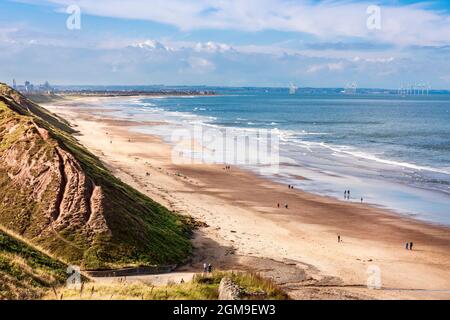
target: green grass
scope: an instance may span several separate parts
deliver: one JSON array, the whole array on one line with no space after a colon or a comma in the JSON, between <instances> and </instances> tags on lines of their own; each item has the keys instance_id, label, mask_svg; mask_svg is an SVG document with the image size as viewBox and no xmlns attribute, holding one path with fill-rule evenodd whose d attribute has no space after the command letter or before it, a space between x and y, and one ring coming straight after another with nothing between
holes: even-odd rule
<instances>
[{"instance_id":1,"label":"green grass","mask_svg":"<svg viewBox=\"0 0 450 320\"><path fill-rule=\"evenodd\" d=\"M256 274L248 273L215 272L211 275L206 276L200 275L195 276L192 282L155 287L150 284L142 283L132 283L120 282L107 284L93 283L87 283L78 289L74 289L60 288L57 293L49 292L44 299L66 299L70 300L74 299L91 300L217 300L219 295L218 288L223 277L229 277L234 282L242 288L242 299L275 300L284 300L289 298L285 293L269 280L263 278Z\"/></svg>"},{"instance_id":2,"label":"green grass","mask_svg":"<svg viewBox=\"0 0 450 320\"><path fill-rule=\"evenodd\" d=\"M218 290L220 282L223 277L228 277L241 288L242 299L277 300L288 299L287 295L270 280L253 273L235 272L215 272L210 275L196 275L192 281L180 284L171 284L164 286L154 286L150 284L119 282L105 284L92 282L87 282L87 278L83 277L84 284L75 290L65 287L67 265L54 258L27 242L0 230L0 300L7 299L15 300L20 299L46 299L119 300L217 300L219 295Z\"/></svg>"},{"instance_id":3,"label":"green grass","mask_svg":"<svg viewBox=\"0 0 450 320\"><path fill-rule=\"evenodd\" d=\"M0 230L0 299L36 299L40 298L52 288L62 285L66 279L66 265L37 250L5 233Z\"/></svg>"},{"instance_id":4,"label":"green grass","mask_svg":"<svg viewBox=\"0 0 450 320\"><path fill-rule=\"evenodd\" d=\"M32 241L68 263L80 265L84 269L106 269L136 266L148 266L180 263L188 257L192 250L190 240L192 225L190 219L172 212L113 176L100 160L81 145L77 141L72 135L73 131L66 122L25 98L7 86L0 84L0 225ZM51 222L49 212L51 204L55 202L57 196L58 182L56 178L49 184L38 202L33 195L34 189L32 185L13 183L10 173L19 173L25 167L30 167L35 180L44 168L35 168L31 165L39 160L55 161L57 146L74 156L88 179L101 188L103 195L103 215L109 230L92 234L86 231L83 225L71 223L60 226L53 233L48 231ZM4 154L22 155L27 161L14 165L1 161ZM49 140L41 138L35 126L48 130Z\"/></svg>"},{"instance_id":5,"label":"green grass","mask_svg":"<svg viewBox=\"0 0 450 320\"><path fill-rule=\"evenodd\" d=\"M215 272L210 276L201 276L196 279L196 282L218 285L223 277L229 277L231 281L242 289L241 292L243 299L254 299L281 300L288 299L288 297L279 287L274 284L272 280L263 277L257 273L241 272Z\"/></svg>"}]
</instances>

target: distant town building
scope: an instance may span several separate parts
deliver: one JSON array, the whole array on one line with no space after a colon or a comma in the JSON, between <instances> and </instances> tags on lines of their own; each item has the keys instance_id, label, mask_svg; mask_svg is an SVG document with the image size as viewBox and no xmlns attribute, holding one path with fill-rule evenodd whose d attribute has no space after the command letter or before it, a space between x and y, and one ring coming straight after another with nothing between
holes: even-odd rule
<instances>
[{"instance_id":1,"label":"distant town building","mask_svg":"<svg viewBox=\"0 0 450 320\"><path fill-rule=\"evenodd\" d=\"M29 81L25 81L24 86L26 92L30 92L31 87L31 83Z\"/></svg>"},{"instance_id":2,"label":"distant town building","mask_svg":"<svg viewBox=\"0 0 450 320\"><path fill-rule=\"evenodd\" d=\"M24 85L18 85L20 86L15 85L15 79L14 81L15 89L23 93L28 94L32 93L43 94L53 94L55 90L54 89L49 83L47 80L44 84L37 85L33 85L30 81L25 81Z\"/></svg>"}]
</instances>

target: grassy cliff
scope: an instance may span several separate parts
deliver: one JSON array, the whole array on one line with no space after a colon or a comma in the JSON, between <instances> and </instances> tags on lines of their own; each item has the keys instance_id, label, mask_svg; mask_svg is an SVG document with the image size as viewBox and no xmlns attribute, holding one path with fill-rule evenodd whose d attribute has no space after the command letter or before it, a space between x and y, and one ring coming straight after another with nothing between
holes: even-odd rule
<instances>
[{"instance_id":1,"label":"grassy cliff","mask_svg":"<svg viewBox=\"0 0 450 320\"><path fill-rule=\"evenodd\" d=\"M178 263L187 257L191 252L189 223L185 218L169 211L164 207L120 181L112 175L100 160L78 143L72 135L74 131L67 122L27 99L6 85L0 84L0 225L22 236L68 263L81 265L83 269L98 269L131 266L142 266Z\"/></svg>"},{"instance_id":2,"label":"grassy cliff","mask_svg":"<svg viewBox=\"0 0 450 320\"><path fill-rule=\"evenodd\" d=\"M66 265L35 249L31 246L23 242L0 230L0 300L7 299L37 299L48 294L49 290L60 286L66 281Z\"/></svg>"}]
</instances>

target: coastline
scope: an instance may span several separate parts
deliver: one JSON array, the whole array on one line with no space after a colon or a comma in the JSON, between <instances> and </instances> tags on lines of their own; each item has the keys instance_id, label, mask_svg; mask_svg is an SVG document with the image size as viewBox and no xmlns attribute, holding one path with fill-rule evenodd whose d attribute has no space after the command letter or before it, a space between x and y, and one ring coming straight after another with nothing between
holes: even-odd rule
<instances>
[{"instance_id":1,"label":"coastline","mask_svg":"<svg viewBox=\"0 0 450 320\"><path fill-rule=\"evenodd\" d=\"M189 214L208 225L197 231L194 241L196 252L190 264L181 269L189 271L200 270L202 263L207 261L220 268L241 268L265 272L283 285L294 298L314 296L321 298L427 298L450 299L450 228L411 219L383 209L361 204L349 203L296 190L289 190L286 186L234 167L226 172L221 165L174 165L171 160L171 147L157 137L134 132L129 129L142 124L138 122L108 119L94 114L89 108L77 108L78 104L89 103L92 97L69 100L44 107L68 120L80 133L77 138L108 165L115 175L142 192L173 210ZM366 288L368 266L379 266L382 274L382 290L370 290ZM413 241L416 248L412 251L405 251L405 241ZM276 203L289 203L289 209L277 208ZM337 234L342 236L343 243L337 243Z\"/></svg>"}]
</instances>

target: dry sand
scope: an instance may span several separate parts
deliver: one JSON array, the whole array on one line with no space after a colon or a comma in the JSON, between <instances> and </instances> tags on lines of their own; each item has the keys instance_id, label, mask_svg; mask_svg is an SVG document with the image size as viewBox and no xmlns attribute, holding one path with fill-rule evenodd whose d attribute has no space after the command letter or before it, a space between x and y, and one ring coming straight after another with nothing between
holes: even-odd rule
<instances>
[{"instance_id":1,"label":"dry sand","mask_svg":"<svg viewBox=\"0 0 450 320\"><path fill-rule=\"evenodd\" d=\"M171 148L157 137L131 132L129 128L140 124L129 121L119 121L105 115L93 115L94 108L78 108L94 101L98 103L99 99L85 98L46 107L69 121L80 133L77 139L102 159L119 178L171 209L194 217L206 225L196 232L193 242L196 249L190 264L179 268L183 272L201 272L203 263L208 262L221 269L255 270L273 278L296 299L450 299L450 228L416 221L385 210L361 204L348 203L295 190L234 167L225 171L222 165L174 165L171 156ZM371 276L371 271L380 268L382 288L375 291L367 288L367 283ZM414 242L414 251L405 249L406 240ZM289 203L289 209L277 208L278 203ZM342 238L342 243L337 242L338 233Z\"/></svg>"}]
</instances>

